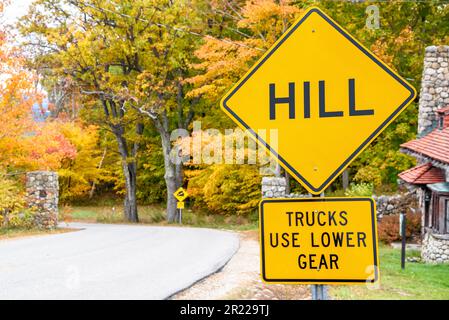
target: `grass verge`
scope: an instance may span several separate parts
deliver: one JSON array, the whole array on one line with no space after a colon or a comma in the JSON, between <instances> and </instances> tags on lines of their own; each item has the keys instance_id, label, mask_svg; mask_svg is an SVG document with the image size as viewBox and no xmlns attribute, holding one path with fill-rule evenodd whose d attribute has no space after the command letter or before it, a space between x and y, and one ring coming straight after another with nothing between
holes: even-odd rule
<instances>
[{"instance_id":1,"label":"grass verge","mask_svg":"<svg viewBox=\"0 0 449 320\"><path fill-rule=\"evenodd\" d=\"M375 299L388 300L419 300L423 299L438 300L449 300L449 264L440 264L436 265L421 263L406 263L406 269L402 270L400 264L400 250L382 245L379 250L380 260L380 284L377 286L335 286L331 287L331 294L334 299L367 300ZM419 251L408 250L407 256L419 256Z\"/></svg>"},{"instance_id":2,"label":"grass verge","mask_svg":"<svg viewBox=\"0 0 449 320\"><path fill-rule=\"evenodd\" d=\"M230 216L214 215L188 209L183 210L182 222L183 226L199 227L221 229L238 230L236 231L254 230L258 228L258 218L256 212L247 216ZM123 216L123 206L77 206L73 207L61 208L60 213L60 220L68 222L73 221L107 223L127 223ZM139 206L139 221L144 224L161 225L168 225L165 218L165 210L160 206Z\"/></svg>"}]
</instances>

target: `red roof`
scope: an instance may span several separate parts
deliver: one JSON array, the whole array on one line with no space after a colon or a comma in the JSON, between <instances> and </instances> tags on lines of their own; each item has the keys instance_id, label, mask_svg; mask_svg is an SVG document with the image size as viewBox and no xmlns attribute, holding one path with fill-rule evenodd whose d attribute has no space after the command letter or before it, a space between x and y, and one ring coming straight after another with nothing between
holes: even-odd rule
<instances>
[{"instance_id":1,"label":"red roof","mask_svg":"<svg viewBox=\"0 0 449 320\"><path fill-rule=\"evenodd\" d=\"M445 182L445 176L444 171L440 169L432 166L429 162L425 164L414 167L399 174L400 178L405 181L412 184L430 184L442 182Z\"/></svg>"},{"instance_id":2,"label":"red roof","mask_svg":"<svg viewBox=\"0 0 449 320\"><path fill-rule=\"evenodd\" d=\"M407 149L439 161L449 164L449 127L442 129L436 129L422 138L416 139L405 143L401 145L402 148Z\"/></svg>"}]
</instances>

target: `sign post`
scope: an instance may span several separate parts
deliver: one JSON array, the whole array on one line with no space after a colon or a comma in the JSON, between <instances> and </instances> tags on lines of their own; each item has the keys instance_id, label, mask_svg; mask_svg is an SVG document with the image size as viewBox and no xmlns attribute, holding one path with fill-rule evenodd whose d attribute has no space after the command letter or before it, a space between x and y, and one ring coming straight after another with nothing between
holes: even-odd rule
<instances>
[{"instance_id":1,"label":"sign post","mask_svg":"<svg viewBox=\"0 0 449 320\"><path fill-rule=\"evenodd\" d=\"M400 225L401 245L401 267L403 271L405 269L406 255L406 215L405 213L401 213L400 216Z\"/></svg>"},{"instance_id":2,"label":"sign post","mask_svg":"<svg viewBox=\"0 0 449 320\"><path fill-rule=\"evenodd\" d=\"M327 287L328 286L322 285L312 285L311 288L312 296L312 300L328 300Z\"/></svg>"},{"instance_id":3,"label":"sign post","mask_svg":"<svg viewBox=\"0 0 449 320\"><path fill-rule=\"evenodd\" d=\"M182 208L183 210L185 206L184 201L188 196L188 194L186 190L184 188L180 187L174 194L175 198L178 200L177 205L178 212L179 216L179 223L182 224Z\"/></svg>"},{"instance_id":4,"label":"sign post","mask_svg":"<svg viewBox=\"0 0 449 320\"><path fill-rule=\"evenodd\" d=\"M327 286L319 284L315 284L311 285L311 290L312 300L328 300L328 296L327 291L328 290ZM324 197L325 196L324 192L322 193L321 193L320 197ZM315 197L317 196L312 196Z\"/></svg>"}]
</instances>

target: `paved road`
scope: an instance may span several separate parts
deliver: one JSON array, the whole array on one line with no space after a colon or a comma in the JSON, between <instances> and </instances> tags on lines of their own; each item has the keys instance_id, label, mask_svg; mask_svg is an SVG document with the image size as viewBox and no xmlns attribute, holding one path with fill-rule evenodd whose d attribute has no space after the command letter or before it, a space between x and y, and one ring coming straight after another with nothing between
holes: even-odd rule
<instances>
[{"instance_id":1,"label":"paved road","mask_svg":"<svg viewBox=\"0 0 449 320\"><path fill-rule=\"evenodd\" d=\"M187 287L224 266L237 250L239 245L238 236L232 233L207 229L121 225L83 224L73 223L68 227L83 229L74 232L37 237L0 241L0 299L164 299Z\"/></svg>"}]
</instances>

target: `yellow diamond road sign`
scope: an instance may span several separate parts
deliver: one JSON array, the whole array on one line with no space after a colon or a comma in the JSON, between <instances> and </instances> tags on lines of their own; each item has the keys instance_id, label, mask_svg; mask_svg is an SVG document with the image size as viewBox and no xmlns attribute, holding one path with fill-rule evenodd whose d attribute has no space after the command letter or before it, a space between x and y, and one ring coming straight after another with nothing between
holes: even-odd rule
<instances>
[{"instance_id":1,"label":"yellow diamond road sign","mask_svg":"<svg viewBox=\"0 0 449 320\"><path fill-rule=\"evenodd\" d=\"M181 202L185 200L188 196L188 194L186 190L184 188L180 187L174 194L174 195L177 200Z\"/></svg>"},{"instance_id":2,"label":"yellow diamond road sign","mask_svg":"<svg viewBox=\"0 0 449 320\"><path fill-rule=\"evenodd\" d=\"M310 8L280 38L230 91L222 100L221 107L239 126L249 131L250 135L271 152L283 167L311 193L319 194L413 101L416 95L415 89L318 8ZM277 143L271 135L270 130L277 130ZM266 134L258 134L259 130L265 130Z\"/></svg>"}]
</instances>

